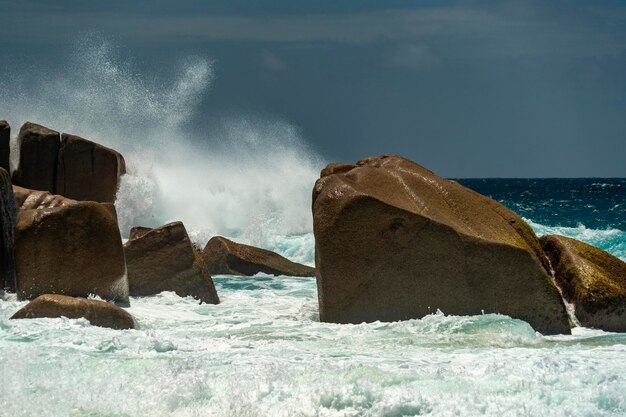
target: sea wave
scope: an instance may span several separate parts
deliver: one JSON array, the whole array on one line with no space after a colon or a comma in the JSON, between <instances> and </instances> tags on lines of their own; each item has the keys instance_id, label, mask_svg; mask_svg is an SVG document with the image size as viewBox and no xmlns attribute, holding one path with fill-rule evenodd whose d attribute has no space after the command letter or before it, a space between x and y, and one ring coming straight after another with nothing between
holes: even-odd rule
<instances>
[{"instance_id":1,"label":"sea wave","mask_svg":"<svg viewBox=\"0 0 626 417\"><path fill-rule=\"evenodd\" d=\"M589 228L580 223L577 227L551 226L536 223L529 219L524 219L533 229L538 236L542 236L546 235L555 234L573 238L600 248L626 261L626 232L621 230L612 228L602 229L595 229Z\"/></svg>"},{"instance_id":2,"label":"sea wave","mask_svg":"<svg viewBox=\"0 0 626 417\"><path fill-rule=\"evenodd\" d=\"M230 236L244 243L271 244L279 236L304 235L312 230L310 203L312 186L324 164L321 158L310 149L297 127L281 120L250 114L220 116L211 130L192 123L204 101L209 100L215 72L213 61L207 57L191 57L181 60L172 75L158 75L142 72L111 42L98 36L89 35L79 41L59 69L45 64L0 70L3 117L10 121L15 135L24 121L32 121L60 131L78 134L120 151L126 159L127 173L122 180L116 205L123 235L127 237L130 227L137 225L156 227L171 221L182 220L195 241L202 247L212 235Z\"/></svg>"}]
</instances>

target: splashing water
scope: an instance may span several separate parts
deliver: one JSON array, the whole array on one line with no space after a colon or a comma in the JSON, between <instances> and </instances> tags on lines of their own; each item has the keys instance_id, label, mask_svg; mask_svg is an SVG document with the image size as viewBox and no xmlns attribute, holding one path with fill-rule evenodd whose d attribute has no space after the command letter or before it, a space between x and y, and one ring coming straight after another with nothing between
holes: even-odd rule
<instances>
[{"instance_id":1,"label":"splashing water","mask_svg":"<svg viewBox=\"0 0 626 417\"><path fill-rule=\"evenodd\" d=\"M128 174L123 177L116 205L123 235L134 225L158 226L169 221L182 220L196 242L202 246L214 233L229 236L242 241L271 248L280 236L297 236L311 232L310 191L323 163L306 145L294 127L284 122L263 120L253 116L224 119L218 133L191 131L189 122L208 93L214 74L213 62L205 58L190 58L181 63L179 73L167 82L162 79L151 84L147 75L138 73L131 65L124 62L111 44L91 34L79 42L63 69L45 72L42 65L23 73L0 74L5 81L1 88L2 117L10 121L15 136L21 124L28 120L62 131L80 135L120 151L126 159ZM309 248L301 259L312 258Z\"/></svg>"}]
</instances>

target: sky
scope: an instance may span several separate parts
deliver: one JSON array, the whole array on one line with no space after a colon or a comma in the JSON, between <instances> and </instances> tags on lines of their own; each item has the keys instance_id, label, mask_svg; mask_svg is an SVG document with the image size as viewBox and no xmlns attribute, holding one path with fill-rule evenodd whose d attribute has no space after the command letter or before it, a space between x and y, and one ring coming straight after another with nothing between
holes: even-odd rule
<instances>
[{"instance_id":1,"label":"sky","mask_svg":"<svg viewBox=\"0 0 626 417\"><path fill-rule=\"evenodd\" d=\"M447 177L625 177L626 169L626 1L374 1L370 0L296 1L190 0L174 1L0 0L0 76L16 72L62 67L74 44L88 34L94 33L113 42L124 59L131 61L139 73L158 78L166 75L177 61L193 55L211 58L215 80L208 95L202 99L192 123L210 128L211 122L235 113L292 124L313 150L327 161L355 161L363 157L385 153L399 153ZM9 100L0 92L0 111Z\"/></svg>"}]
</instances>

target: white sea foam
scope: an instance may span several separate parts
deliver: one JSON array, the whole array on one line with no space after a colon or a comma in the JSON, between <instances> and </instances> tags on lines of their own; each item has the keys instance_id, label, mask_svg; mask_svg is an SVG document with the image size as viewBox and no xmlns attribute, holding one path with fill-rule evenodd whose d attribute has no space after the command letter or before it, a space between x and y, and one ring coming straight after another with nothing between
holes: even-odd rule
<instances>
[{"instance_id":1,"label":"white sea foam","mask_svg":"<svg viewBox=\"0 0 626 417\"><path fill-rule=\"evenodd\" d=\"M47 319L12 321L6 319L24 303L11 300L0 301L0 414L10 416L227 416L530 416L616 416L626 412L626 399L622 393L626 378L626 336L579 328L573 336L542 337L521 321L498 315L461 317L438 314L404 322L343 325L320 323L317 319L317 299L314 280L282 277L216 278L222 305L198 305L194 300L169 293L143 298L132 298L130 310L139 323L139 330L117 331L94 327L85 320Z\"/></svg>"},{"instance_id":2,"label":"white sea foam","mask_svg":"<svg viewBox=\"0 0 626 417\"><path fill-rule=\"evenodd\" d=\"M78 134L119 150L125 157L129 173L123 178L117 204L123 235L134 225L157 226L169 221L182 220L198 244L203 245L211 235L221 234L266 247L276 241L276 236L301 235L311 231L310 195L313 184L324 162L308 148L295 127L279 120L265 120L252 115L226 118L215 132L192 132L188 123L202 100L209 99L214 70L211 59L197 57L181 62L179 71L167 81L159 80L151 83L152 74L143 74L120 58L114 46L98 37L86 36L61 69L48 68L46 63L3 76L3 84L0 89L3 117L8 119L16 133L22 123L28 120L62 131Z\"/></svg>"}]
</instances>

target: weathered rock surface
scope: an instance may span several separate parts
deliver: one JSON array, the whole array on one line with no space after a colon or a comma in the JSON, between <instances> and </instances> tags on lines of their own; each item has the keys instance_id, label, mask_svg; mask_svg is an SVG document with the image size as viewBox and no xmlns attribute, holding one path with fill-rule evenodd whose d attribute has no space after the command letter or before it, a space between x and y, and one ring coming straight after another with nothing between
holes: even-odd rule
<instances>
[{"instance_id":1,"label":"weathered rock surface","mask_svg":"<svg viewBox=\"0 0 626 417\"><path fill-rule=\"evenodd\" d=\"M134 296L143 296L157 294L164 291L173 291L181 297L191 296L205 303L218 304L219 299L211 277L202 258L190 240L184 226L181 222L174 222L153 230L127 241L124 246L128 271L130 294Z\"/></svg>"},{"instance_id":2,"label":"weathered rock surface","mask_svg":"<svg viewBox=\"0 0 626 417\"><path fill-rule=\"evenodd\" d=\"M114 202L120 178L125 172L125 161L121 154L114 150L75 135L63 134L33 123L27 122L21 128L18 140L20 141L20 163L12 181L17 185L25 188L62 195L67 198L83 201Z\"/></svg>"},{"instance_id":3,"label":"weathered rock surface","mask_svg":"<svg viewBox=\"0 0 626 417\"><path fill-rule=\"evenodd\" d=\"M315 269L311 267L293 262L276 253L266 250L247 245L237 243L223 237L217 236L210 239L202 252L202 256L206 263L210 273L214 275L227 274L249 276L255 275L260 272L267 274L292 276L311 277L315 276Z\"/></svg>"},{"instance_id":4,"label":"weathered rock surface","mask_svg":"<svg viewBox=\"0 0 626 417\"><path fill-rule=\"evenodd\" d=\"M345 164L333 164L325 169L321 178L316 182L313 194L313 213L316 244L316 267L321 321L347 323L402 320L422 317L439 309L448 315L474 315L483 313L500 313L524 320L543 334L570 333L568 317L560 295L542 263L543 255L540 245L531 228L519 217L501 205L452 181L447 180L402 157L390 155L364 159L351 168Z\"/></svg>"},{"instance_id":5,"label":"weathered rock surface","mask_svg":"<svg viewBox=\"0 0 626 417\"><path fill-rule=\"evenodd\" d=\"M33 190L13 185L13 191L14 199L16 207L20 210L40 209L64 206L76 203L77 201L65 197L60 195L51 194L50 192L44 191Z\"/></svg>"},{"instance_id":6,"label":"weathered rock surface","mask_svg":"<svg viewBox=\"0 0 626 417\"><path fill-rule=\"evenodd\" d=\"M6 289L13 292L15 291L16 282L14 252L14 236L17 219L17 211L15 205L10 176L6 170L0 167L0 267L0 289Z\"/></svg>"},{"instance_id":7,"label":"weathered rock surface","mask_svg":"<svg viewBox=\"0 0 626 417\"><path fill-rule=\"evenodd\" d=\"M60 294L83 297L94 294L106 300L128 303L128 287L123 248L113 204L90 202L77 202L73 204L50 208L21 211L17 222L15 244L18 299L30 299L43 294Z\"/></svg>"},{"instance_id":8,"label":"weathered rock surface","mask_svg":"<svg viewBox=\"0 0 626 417\"><path fill-rule=\"evenodd\" d=\"M129 240L135 239L140 237L153 230L155 229L147 227L140 226L136 226L131 228L129 235Z\"/></svg>"},{"instance_id":9,"label":"weathered rock surface","mask_svg":"<svg viewBox=\"0 0 626 417\"><path fill-rule=\"evenodd\" d=\"M10 319L54 318L63 316L71 319L84 318L88 320L93 326L105 327L119 330L126 329L132 329L135 327L133 318L129 313L119 307L103 301L79 298L55 294L46 294L38 297L14 314Z\"/></svg>"},{"instance_id":10,"label":"weathered rock surface","mask_svg":"<svg viewBox=\"0 0 626 417\"><path fill-rule=\"evenodd\" d=\"M598 248L576 240L562 236L552 235L542 237L540 241L555 271L555 279L565 299L575 306L575 314L582 326L597 328L607 331L626 332L626 262Z\"/></svg>"},{"instance_id":11,"label":"weathered rock surface","mask_svg":"<svg viewBox=\"0 0 626 417\"><path fill-rule=\"evenodd\" d=\"M8 122L4 120L0 120L0 168L2 168L8 172L10 172L10 126Z\"/></svg>"},{"instance_id":12,"label":"weathered rock surface","mask_svg":"<svg viewBox=\"0 0 626 417\"><path fill-rule=\"evenodd\" d=\"M62 134L56 173L55 192L69 198L83 201L114 202L116 195L120 178L125 172L125 164L123 156L114 150L80 137L68 134Z\"/></svg>"},{"instance_id":13,"label":"weathered rock surface","mask_svg":"<svg viewBox=\"0 0 626 417\"><path fill-rule=\"evenodd\" d=\"M22 187L54 193L58 154L60 147L60 133L37 124L27 122L21 127L18 138L20 145L20 160L18 168L13 177L13 183Z\"/></svg>"}]
</instances>

